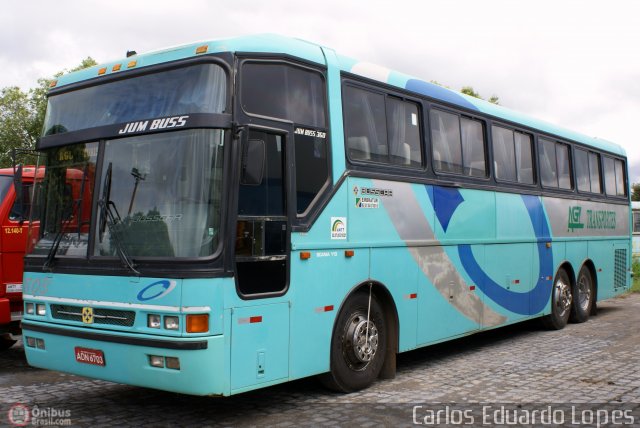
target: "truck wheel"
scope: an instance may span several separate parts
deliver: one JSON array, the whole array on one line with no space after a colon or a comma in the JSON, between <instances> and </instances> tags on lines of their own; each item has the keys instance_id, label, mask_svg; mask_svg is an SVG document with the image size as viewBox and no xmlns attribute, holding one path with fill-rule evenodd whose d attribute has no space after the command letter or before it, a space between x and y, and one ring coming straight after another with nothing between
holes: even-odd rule
<instances>
[{"instance_id":1,"label":"truck wheel","mask_svg":"<svg viewBox=\"0 0 640 428\"><path fill-rule=\"evenodd\" d=\"M587 321L590 315L595 298L595 290L593 278L590 270L586 266L582 266L575 284L573 294L573 302L570 319L574 322L581 323Z\"/></svg>"},{"instance_id":2,"label":"truck wheel","mask_svg":"<svg viewBox=\"0 0 640 428\"><path fill-rule=\"evenodd\" d=\"M559 330L565 327L568 321L571 311L573 298L572 291L573 288L569 277L564 269L560 269L557 274L554 280L551 297L551 313L543 318L542 317L542 322L545 327L552 330Z\"/></svg>"}]
</instances>

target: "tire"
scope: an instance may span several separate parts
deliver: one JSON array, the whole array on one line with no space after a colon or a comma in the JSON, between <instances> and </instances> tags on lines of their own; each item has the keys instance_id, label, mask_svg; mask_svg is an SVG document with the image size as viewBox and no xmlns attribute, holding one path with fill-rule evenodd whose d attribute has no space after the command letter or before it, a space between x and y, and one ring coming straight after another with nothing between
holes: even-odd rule
<instances>
[{"instance_id":1,"label":"tire","mask_svg":"<svg viewBox=\"0 0 640 428\"><path fill-rule=\"evenodd\" d=\"M8 350L10 348L17 342L16 340L12 339L10 335L6 335L4 336L0 336L0 351Z\"/></svg>"},{"instance_id":2,"label":"tire","mask_svg":"<svg viewBox=\"0 0 640 428\"><path fill-rule=\"evenodd\" d=\"M573 301L570 319L572 322L581 323L587 321L592 311L595 299L595 288L592 274L589 268L583 265L578 275L576 283L573 288Z\"/></svg>"},{"instance_id":3,"label":"tire","mask_svg":"<svg viewBox=\"0 0 640 428\"><path fill-rule=\"evenodd\" d=\"M328 388L336 391L348 393L363 389L372 384L379 375L383 365L387 338L387 328L382 309L375 295L371 295L371 304L368 330L369 344L366 343L367 333L367 313L370 295L366 292L358 292L347 300L337 319L331 340L330 357L330 372L320 376L321 382Z\"/></svg>"},{"instance_id":4,"label":"tire","mask_svg":"<svg viewBox=\"0 0 640 428\"><path fill-rule=\"evenodd\" d=\"M551 314L542 318L543 325L548 329L555 330L559 330L563 328L567 325L572 308L572 285L569 277L564 269L560 269L556 275L553 284L551 295Z\"/></svg>"}]
</instances>

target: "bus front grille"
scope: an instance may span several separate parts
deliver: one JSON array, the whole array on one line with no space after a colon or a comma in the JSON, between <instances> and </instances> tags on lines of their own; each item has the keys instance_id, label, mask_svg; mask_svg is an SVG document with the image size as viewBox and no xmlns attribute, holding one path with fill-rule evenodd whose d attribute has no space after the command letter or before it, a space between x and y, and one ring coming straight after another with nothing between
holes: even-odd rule
<instances>
[{"instance_id":1,"label":"bus front grille","mask_svg":"<svg viewBox=\"0 0 640 428\"><path fill-rule=\"evenodd\" d=\"M135 319L135 311L129 311L98 308L93 308L93 324L102 324L129 327L133 326ZM51 307L52 318L61 320L83 322L83 307L77 306L52 304Z\"/></svg>"}]
</instances>

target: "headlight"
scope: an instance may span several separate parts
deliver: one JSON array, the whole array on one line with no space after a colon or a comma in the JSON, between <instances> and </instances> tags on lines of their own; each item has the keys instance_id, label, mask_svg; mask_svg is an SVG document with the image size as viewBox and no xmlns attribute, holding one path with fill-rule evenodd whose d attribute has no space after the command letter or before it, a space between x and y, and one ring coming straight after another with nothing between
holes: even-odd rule
<instances>
[{"instance_id":1,"label":"headlight","mask_svg":"<svg viewBox=\"0 0 640 428\"><path fill-rule=\"evenodd\" d=\"M160 368L164 368L164 357L162 356L158 356L150 355L149 357L149 361L151 366Z\"/></svg>"},{"instance_id":2,"label":"headlight","mask_svg":"<svg viewBox=\"0 0 640 428\"><path fill-rule=\"evenodd\" d=\"M33 315L35 312L34 307L34 303L26 303L25 306L25 310L28 315Z\"/></svg>"},{"instance_id":3,"label":"headlight","mask_svg":"<svg viewBox=\"0 0 640 428\"><path fill-rule=\"evenodd\" d=\"M37 304L36 307L36 311L37 315L42 316L46 315L46 305L44 304Z\"/></svg>"},{"instance_id":4,"label":"headlight","mask_svg":"<svg viewBox=\"0 0 640 428\"><path fill-rule=\"evenodd\" d=\"M161 319L160 315L153 314L149 314L148 317L148 327L151 328L160 328L161 324Z\"/></svg>"},{"instance_id":5,"label":"headlight","mask_svg":"<svg viewBox=\"0 0 640 428\"><path fill-rule=\"evenodd\" d=\"M172 330L178 330L179 326L179 321L178 317L174 316L165 316L164 319L164 325L165 329Z\"/></svg>"}]
</instances>

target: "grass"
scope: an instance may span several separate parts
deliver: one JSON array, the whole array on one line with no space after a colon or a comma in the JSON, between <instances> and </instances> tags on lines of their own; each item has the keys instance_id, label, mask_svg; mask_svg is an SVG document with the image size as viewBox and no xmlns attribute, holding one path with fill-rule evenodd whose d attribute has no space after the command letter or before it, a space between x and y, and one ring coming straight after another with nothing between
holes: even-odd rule
<instances>
[{"instance_id":1,"label":"grass","mask_svg":"<svg viewBox=\"0 0 640 428\"><path fill-rule=\"evenodd\" d=\"M634 275L632 279L632 286L630 290L632 292L640 293L640 259L635 259L634 257L632 265L633 275Z\"/></svg>"}]
</instances>

